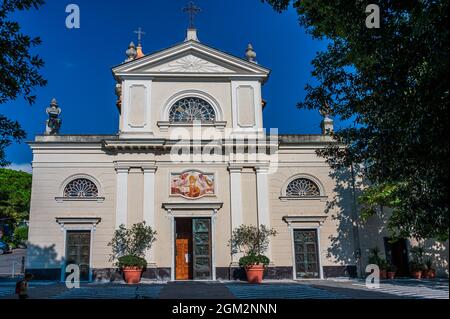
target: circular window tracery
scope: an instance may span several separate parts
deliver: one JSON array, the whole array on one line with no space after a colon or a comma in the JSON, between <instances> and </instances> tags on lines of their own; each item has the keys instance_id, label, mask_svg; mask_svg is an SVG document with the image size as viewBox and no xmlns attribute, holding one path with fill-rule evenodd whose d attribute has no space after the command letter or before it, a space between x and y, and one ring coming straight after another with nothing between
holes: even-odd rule
<instances>
[{"instance_id":1,"label":"circular window tracery","mask_svg":"<svg viewBox=\"0 0 450 319\"><path fill-rule=\"evenodd\" d=\"M289 183L286 189L286 196L289 197L316 197L320 196L320 191L318 186L312 181L306 178L299 178L295 179Z\"/></svg>"},{"instance_id":2,"label":"circular window tracery","mask_svg":"<svg viewBox=\"0 0 450 319\"><path fill-rule=\"evenodd\" d=\"M216 114L213 107L206 101L200 98L196 97L186 97L175 102L171 107L169 113L169 123L192 123L195 121L199 121L203 123L211 123L215 122L216 118Z\"/></svg>"},{"instance_id":3,"label":"circular window tracery","mask_svg":"<svg viewBox=\"0 0 450 319\"><path fill-rule=\"evenodd\" d=\"M66 186L64 190L64 197L73 198L96 198L98 195L98 189L96 185L90 180L86 178L78 178L69 182Z\"/></svg>"}]
</instances>

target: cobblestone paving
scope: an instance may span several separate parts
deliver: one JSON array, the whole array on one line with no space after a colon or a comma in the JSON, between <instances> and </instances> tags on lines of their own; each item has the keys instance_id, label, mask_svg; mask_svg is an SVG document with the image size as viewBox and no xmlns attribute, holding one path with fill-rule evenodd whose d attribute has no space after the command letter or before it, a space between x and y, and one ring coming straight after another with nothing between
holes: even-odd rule
<instances>
[{"instance_id":1,"label":"cobblestone paving","mask_svg":"<svg viewBox=\"0 0 450 319\"><path fill-rule=\"evenodd\" d=\"M258 285L244 284L226 284L226 286L231 292L234 295L239 299L345 299L350 297L342 294L331 292L321 289L315 288L302 284L276 284L272 283L270 284L262 284Z\"/></svg>"}]
</instances>

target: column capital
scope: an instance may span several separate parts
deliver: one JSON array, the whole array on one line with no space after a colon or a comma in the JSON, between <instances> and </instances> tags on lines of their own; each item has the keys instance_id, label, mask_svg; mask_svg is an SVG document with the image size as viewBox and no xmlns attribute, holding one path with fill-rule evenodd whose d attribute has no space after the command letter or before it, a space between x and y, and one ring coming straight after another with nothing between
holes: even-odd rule
<instances>
[{"instance_id":1,"label":"column capital","mask_svg":"<svg viewBox=\"0 0 450 319\"><path fill-rule=\"evenodd\" d=\"M130 168L128 167L115 167L116 172L119 173L129 173Z\"/></svg>"},{"instance_id":2,"label":"column capital","mask_svg":"<svg viewBox=\"0 0 450 319\"><path fill-rule=\"evenodd\" d=\"M258 174L267 174L269 170L269 167L267 166L258 166L254 168L255 172Z\"/></svg>"},{"instance_id":3,"label":"column capital","mask_svg":"<svg viewBox=\"0 0 450 319\"><path fill-rule=\"evenodd\" d=\"M122 173L128 172L130 170L130 166L129 163L125 162L121 162L117 161L113 163L116 171Z\"/></svg>"},{"instance_id":4,"label":"column capital","mask_svg":"<svg viewBox=\"0 0 450 319\"><path fill-rule=\"evenodd\" d=\"M143 161L140 166L145 173L146 170L150 170L156 171L157 168L156 163L155 161Z\"/></svg>"},{"instance_id":5,"label":"column capital","mask_svg":"<svg viewBox=\"0 0 450 319\"><path fill-rule=\"evenodd\" d=\"M142 167L142 171L145 173L155 173L157 170L157 166L143 165Z\"/></svg>"},{"instance_id":6,"label":"column capital","mask_svg":"<svg viewBox=\"0 0 450 319\"><path fill-rule=\"evenodd\" d=\"M230 173L241 173L243 169L243 166L239 165L235 165L229 164L228 169Z\"/></svg>"}]
</instances>

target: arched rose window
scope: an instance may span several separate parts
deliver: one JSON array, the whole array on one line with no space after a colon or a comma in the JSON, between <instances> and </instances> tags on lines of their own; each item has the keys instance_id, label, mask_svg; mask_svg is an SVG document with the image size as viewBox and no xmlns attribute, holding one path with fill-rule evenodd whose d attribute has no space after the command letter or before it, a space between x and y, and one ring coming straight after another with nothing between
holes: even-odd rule
<instances>
[{"instance_id":1,"label":"arched rose window","mask_svg":"<svg viewBox=\"0 0 450 319\"><path fill-rule=\"evenodd\" d=\"M192 123L195 121L199 121L203 123L213 123L216 119L216 115L213 107L206 101L200 98L196 97L186 97L175 102L171 107L169 113L169 123Z\"/></svg>"},{"instance_id":2,"label":"arched rose window","mask_svg":"<svg viewBox=\"0 0 450 319\"><path fill-rule=\"evenodd\" d=\"M91 180L84 178L78 178L69 182L66 186L64 190L64 197L73 198L96 198L98 195L98 189L96 185Z\"/></svg>"},{"instance_id":3,"label":"arched rose window","mask_svg":"<svg viewBox=\"0 0 450 319\"><path fill-rule=\"evenodd\" d=\"M320 191L318 186L312 181L308 179L304 178L298 178L296 179L295 179L289 183L286 189L286 196L289 197L316 197L320 196Z\"/></svg>"}]
</instances>

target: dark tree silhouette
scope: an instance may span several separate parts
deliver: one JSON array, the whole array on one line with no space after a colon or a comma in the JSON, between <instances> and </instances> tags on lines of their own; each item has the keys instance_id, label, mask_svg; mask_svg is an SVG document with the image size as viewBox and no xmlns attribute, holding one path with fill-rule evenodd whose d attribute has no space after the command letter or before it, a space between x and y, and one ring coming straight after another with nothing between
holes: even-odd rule
<instances>
[{"instance_id":1,"label":"dark tree silhouette","mask_svg":"<svg viewBox=\"0 0 450 319\"><path fill-rule=\"evenodd\" d=\"M39 69L43 67L44 63L39 56L30 54L30 50L41 43L40 37L31 37L21 32L19 23L10 20L9 16L17 11L28 10L32 8L37 9L44 4L44 0L3 0L0 6L0 105L15 99L22 95L29 104L35 103L36 96L32 94L34 88L43 86L47 83L39 73ZM26 137L25 131L21 129L20 125L17 121L12 121L0 114L0 166L5 166L9 164L5 158L5 149L14 141L19 142Z\"/></svg>"},{"instance_id":2,"label":"dark tree silhouette","mask_svg":"<svg viewBox=\"0 0 450 319\"><path fill-rule=\"evenodd\" d=\"M327 49L317 54L312 63L314 67L312 74L319 84L306 86L306 98L297 105L301 108L318 110L323 114L354 121L354 125L348 126L334 133L333 137L346 147L331 146L320 152L335 169L359 164L365 168L363 175L371 184L360 198L364 217L380 213L379 206L390 207L392 212L385 221L393 236L406 237L448 239L449 233L448 187L449 129L448 113L449 83L449 53L448 0L424 1L383 1L313 0L263 0L280 13L292 4L297 11L300 23L314 37L331 41ZM380 28L367 28L366 23L366 8L367 4L377 4L380 9Z\"/></svg>"}]
</instances>

